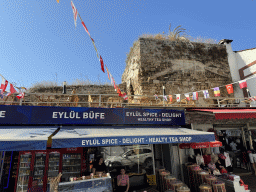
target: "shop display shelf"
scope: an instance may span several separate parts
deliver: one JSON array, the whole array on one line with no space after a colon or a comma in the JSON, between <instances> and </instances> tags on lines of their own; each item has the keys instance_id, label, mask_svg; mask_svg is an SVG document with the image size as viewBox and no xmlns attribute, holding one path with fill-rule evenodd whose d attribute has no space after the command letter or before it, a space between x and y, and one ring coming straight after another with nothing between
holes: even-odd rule
<instances>
[{"instance_id":1,"label":"shop display shelf","mask_svg":"<svg viewBox=\"0 0 256 192\"><path fill-rule=\"evenodd\" d=\"M63 160L81 160L81 156L80 158L63 158Z\"/></svg>"},{"instance_id":2,"label":"shop display shelf","mask_svg":"<svg viewBox=\"0 0 256 192\"><path fill-rule=\"evenodd\" d=\"M45 165L36 165L33 167L45 167Z\"/></svg>"},{"instance_id":3,"label":"shop display shelf","mask_svg":"<svg viewBox=\"0 0 256 192\"><path fill-rule=\"evenodd\" d=\"M63 167L67 167L72 166L70 167L78 166L82 166L80 165L64 165L63 163Z\"/></svg>"},{"instance_id":4,"label":"shop display shelf","mask_svg":"<svg viewBox=\"0 0 256 192\"><path fill-rule=\"evenodd\" d=\"M19 177L29 176L29 174L19 174Z\"/></svg>"},{"instance_id":5,"label":"shop display shelf","mask_svg":"<svg viewBox=\"0 0 256 192\"><path fill-rule=\"evenodd\" d=\"M80 171L78 172L64 172L61 174L71 174L80 173Z\"/></svg>"},{"instance_id":6,"label":"shop display shelf","mask_svg":"<svg viewBox=\"0 0 256 192\"><path fill-rule=\"evenodd\" d=\"M20 167L18 168L23 168L30 169L30 167Z\"/></svg>"}]
</instances>

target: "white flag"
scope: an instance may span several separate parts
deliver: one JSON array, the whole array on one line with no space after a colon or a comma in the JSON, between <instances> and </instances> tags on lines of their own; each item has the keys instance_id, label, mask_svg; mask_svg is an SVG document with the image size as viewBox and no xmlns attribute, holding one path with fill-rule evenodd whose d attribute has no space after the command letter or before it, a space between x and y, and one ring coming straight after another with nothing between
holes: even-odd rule
<instances>
[{"instance_id":1,"label":"white flag","mask_svg":"<svg viewBox=\"0 0 256 192\"><path fill-rule=\"evenodd\" d=\"M74 5L72 1L71 0L72 11L73 9L74 18L75 28L77 25L77 17L78 13L77 10Z\"/></svg>"},{"instance_id":2,"label":"white flag","mask_svg":"<svg viewBox=\"0 0 256 192\"><path fill-rule=\"evenodd\" d=\"M180 102L180 95L182 94L176 94L176 101L179 102Z\"/></svg>"}]
</instances>

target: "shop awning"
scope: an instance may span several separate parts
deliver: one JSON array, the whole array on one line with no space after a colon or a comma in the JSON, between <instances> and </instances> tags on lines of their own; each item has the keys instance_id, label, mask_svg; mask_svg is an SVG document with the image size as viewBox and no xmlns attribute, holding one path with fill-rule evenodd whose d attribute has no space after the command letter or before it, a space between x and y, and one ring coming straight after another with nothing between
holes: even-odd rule
<instances>
[{"instance_id":1,"label":"shop awning","mask_svg":"<svg viewBox=\"0 0 256 192\"><path fill-rule=\"evenodd\" d=\"M52 137L52 148L60 148L83 147L108 146L121 145L153 144L178 143L183 143L204 142L215 141L214 133L210 132L205 132L182 128L138 128L140 127L132 128L102 128L102 129L90 127L91 128L86 127L86 128L73 128L68 129L62 128L56 135Z\"/></svg>"},{"instance_id":2,"label":"shop awning","mask_svg":"<svg viewBox=\"0 0 256 192\"><path fill-rule=\"evenodd\" d=\"M217 147L221 147L222 145L223 144L219 141L214 141L212 142L193 143L183 143L179 145L179 148L182 149L187 149L191 148L196 149L202 148Z\"/></svg>"},{"instance_id":3,"label":"shop awning","mask_svg":"<svg viewBox=\"0 0 256 192\"><path fill-rule=\"evenodd\" d=\"M208 114L214 114L216 119L241 119L252 118L256 118L256 109L191 109L187 111L196 111L200 113L200 112L204 112L204 114L210 113Z\"/></svg>"},{"instance_id":4,"label":"shop awning","mask_svg":"<svg viewBox=\"0 0 256 192\"><path fill-rule=\"evenodd\" d=\"M48 137L58 128L56 127L18 127L14 126L16 127L5 127L0 129L0 151L17 151L36 150L44 150L46 149Z\"/></svg>"}]
</instances>

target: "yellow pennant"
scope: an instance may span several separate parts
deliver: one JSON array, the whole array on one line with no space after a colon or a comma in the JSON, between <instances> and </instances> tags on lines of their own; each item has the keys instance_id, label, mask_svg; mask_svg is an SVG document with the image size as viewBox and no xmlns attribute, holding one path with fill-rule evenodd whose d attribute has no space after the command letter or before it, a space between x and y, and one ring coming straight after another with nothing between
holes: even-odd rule
<instances>
[{"instance_id":1,"label":"yellow pennant","mask_svg":"<svg viewBox=\"0 0 256 192\"><path fill-rule=\"evenodd\" d=\"M96 52L97 54L98 59L99 58L97 49L95 45L94 41L92 41L93 44Z\"/></svg>"},{"instance_id":2,"label":"yellow pennant","mask_svg":"<svg viewBox=\"0 0 256 192\"><path fill-rule=\"evenodd\" d=\"M59 3L59 0L57 0L57 3Z\"/></svg>"}]
</instances>

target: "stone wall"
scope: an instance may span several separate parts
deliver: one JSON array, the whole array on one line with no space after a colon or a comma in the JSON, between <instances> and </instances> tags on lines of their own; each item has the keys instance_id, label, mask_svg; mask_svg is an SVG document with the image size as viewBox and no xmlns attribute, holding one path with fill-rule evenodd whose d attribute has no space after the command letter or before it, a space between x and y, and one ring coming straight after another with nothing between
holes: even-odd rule
<instances>
[{"instance_id":1,"label":"stone wall","mask_svg":"<svg viewBox=\"0 0 256 192\"><path fill-rule=\"evenodd\" d=\"M155 94L162 95L162 87L165 86L166 94L170 95L177 94L183 94L189 92L203 90L230 83L231 82L231 78L226 49L225 45L199 43L179 41L161 40L146 38L140 38L134 48L132 53L129 53L129 58L127 58L126 68L122 77L122 82L127 82L127 90L128 94L131 94L131 86L135 91L135 95L148 95L152 96ZM224 86L223 88L220 88L221 96L225 97L229 96ZM213 95L213 91L209 91L211 98ZM199 93L199 97L203 97L203 92ZM180 95L183 100L184 95Z\"/></svg>"},{"instance_id":2,"label":"stone wall","mask_svg":"<svg viewBox=\"0 0 256 192\"><path fill-rule=\"evenodd\" d=\"M114 98L118 98L122 101L124 100L120 98L112 85L78 85L80 86L70 85L72 86L67 86L67 94L71 94L72 90L76 90L76 94L88 94L91 96L91 100L88 96L89 95L80 95L78 96L79 100L79 102L88 102L88 100L90 100L93 102L98 102L99 100L99 96L93 94L114 94L112 95L102 95L101 98L101 102L108 102L110 97ZM41 93L39 94L48 93L52 93L53 96L55 94L53 93L61 94L63 90L63 86L56 86L56 87L36 88L31 88L28 93ZM37 98L34 94L29 96L29 100L33 102L37 100ZM126 91L126 84L124 83L119 85L118 85L121 90ZM88 104L81 104L82 107L87 107L90 105ZM58 98L57 96L54 98Z\"/></svg>"}]
</instances>

